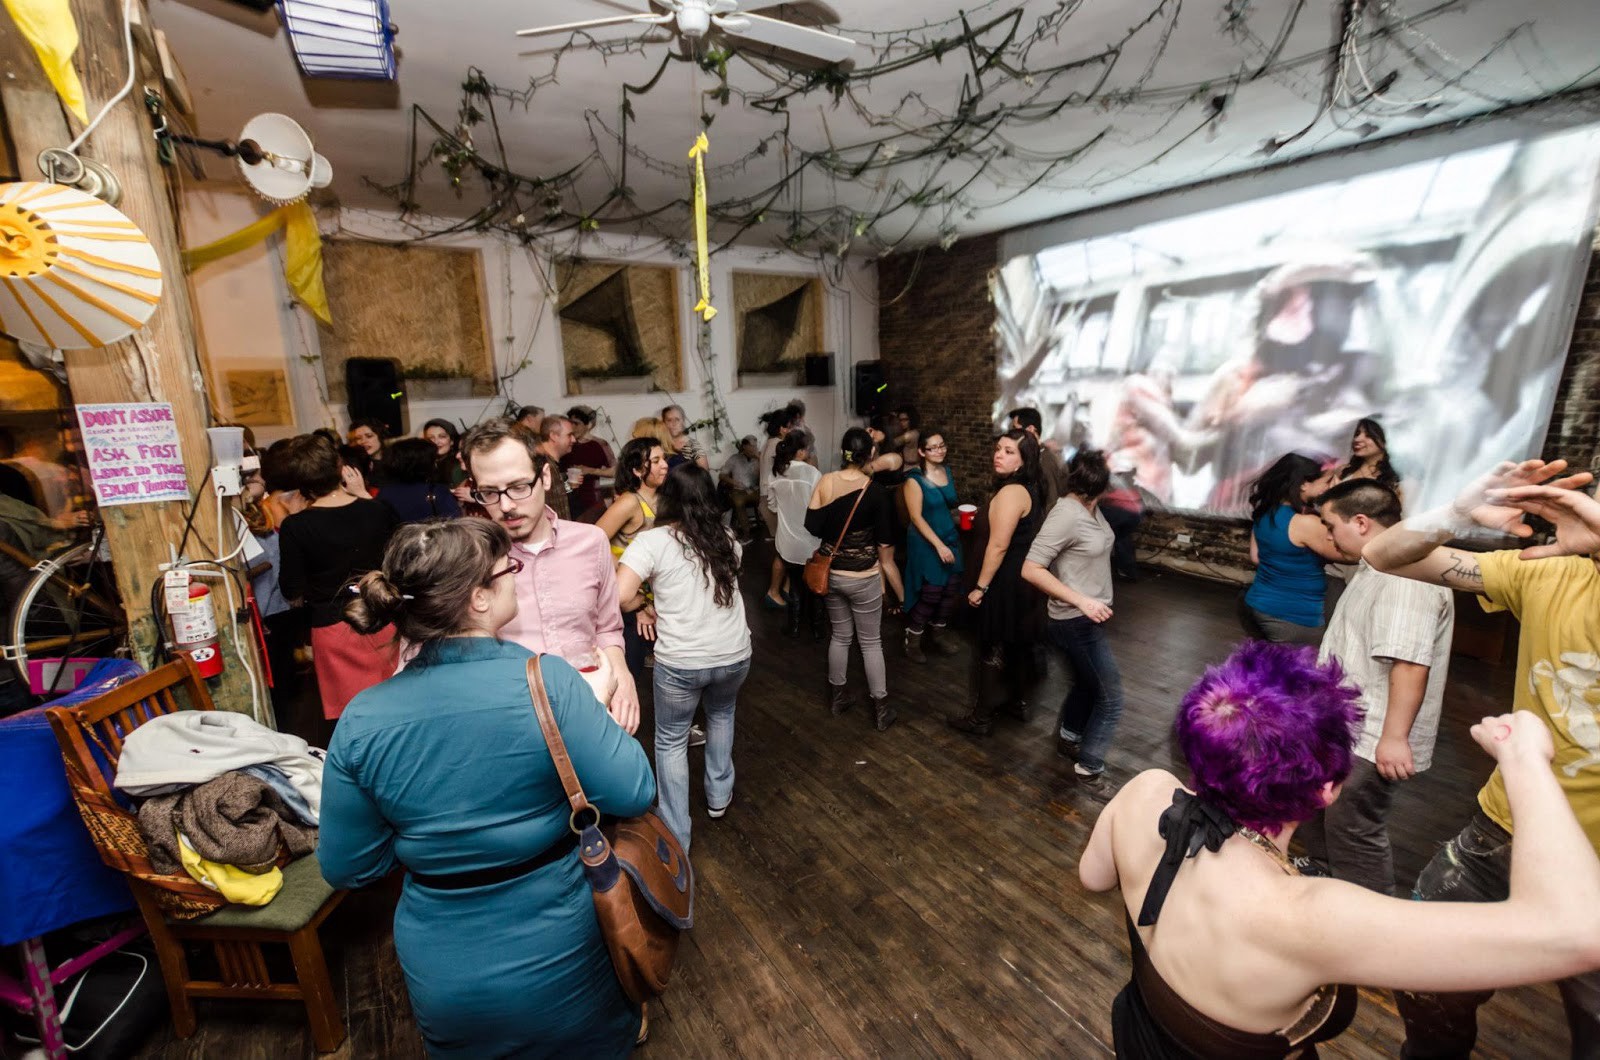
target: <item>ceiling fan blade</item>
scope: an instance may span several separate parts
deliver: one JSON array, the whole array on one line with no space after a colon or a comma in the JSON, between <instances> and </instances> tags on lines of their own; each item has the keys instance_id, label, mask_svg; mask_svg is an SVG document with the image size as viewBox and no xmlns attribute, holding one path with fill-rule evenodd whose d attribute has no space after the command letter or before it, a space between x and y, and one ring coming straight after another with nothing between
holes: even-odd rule
<instances>
[{"instance_id":1,"label":"ceiling fan blade","mask_svg":"<svg viewBox=\"0 0 1600 1060\"><path fill-rule=\"evenodd\" d=\"M830 63L846 61L854 55L857 43L851 39L796 24L742 11L738 14L714 19L717 26L726 34L802 55L812 56Z\"/></svg>"},{"instance_id":2,"label":"ceiling fan blade","mask_svg":"<svg viewBox=\"0 0 1600 1060\"><path fill-rule=\"evenodd\" d=\"M624 15L559 24L516 31L516 36L525 37L570 32L605 26L632 23L659 25L671 20L672 16L656 16L644 13Z\"/></svg>"}]
</instances>

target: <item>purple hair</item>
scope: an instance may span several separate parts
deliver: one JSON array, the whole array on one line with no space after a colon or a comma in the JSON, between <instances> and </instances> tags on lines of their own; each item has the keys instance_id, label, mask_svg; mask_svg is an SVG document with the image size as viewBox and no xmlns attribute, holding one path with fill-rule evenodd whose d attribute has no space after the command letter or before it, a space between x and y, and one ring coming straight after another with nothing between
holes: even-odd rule
<instances>
[{"instance_id":1,"label":"purple hair","mask_svg":"<svg viewBox=\"0 0 1600 1060\"><path fill-rule=\"evenodd\" d=\"M1246 640L1219 666L1211 667L1183 698L1174 724L1177 742L1190 767L1195 791L1229 813L1238 825L1275 835L1283 824L1311 819L1322 806L1320 791L1325 783L1343 783L1352 768L1352 749L1363 719L1358 690L1348 683L1336 658L1319 665L1314 648Z\"/></svg>"}]
</instances>

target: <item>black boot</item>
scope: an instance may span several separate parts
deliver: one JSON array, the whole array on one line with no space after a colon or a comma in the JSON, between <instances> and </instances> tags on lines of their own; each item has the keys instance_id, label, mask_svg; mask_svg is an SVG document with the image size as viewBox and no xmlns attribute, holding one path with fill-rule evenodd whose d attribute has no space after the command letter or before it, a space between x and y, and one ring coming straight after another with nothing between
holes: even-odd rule
<instances>
[{"instance_id":1,"label":"black boot","mask_svg":"<svg viewBox=\"0 0 1600 1060\"><path fill-rule=\"evenodd\" d=\"M985 706L980 696L975 701L971 710L966 715L949 715L946 720L949 727L970 735L987 736L991 734L993 727L993 710Z\"/></svg>"},{"instance_id":2,"label":"black boot","mask_svg":"<svg viewBox=\"0 0 1600 1060\"><path fill-rule=\"evenodd\" d=\"M959 653L960 649L953 636L945 626L931 625L926 630L925 639L927 647L933 650L936 654L944 656L952 656Z\"/></svg>"},{"instance_id":3,"label":"black boot","mask_svg":"<svg viewBox=\"0 0 1600 1060\"><path fill-rule=\"evenodd\" d=\"M878 732L886 731L895 721L897 716L895 708L889 703L888 696L870 696L874 719L874 724Z\"/></svg>"},{"instance_id":4,"label":"black boot","mask_svg":"<svg viewBox=\"0 0 1600 1060\"><path fill-rule=\"evenodd\" d=\"M783 634L790 637L799 637L801 618L801 599L799 591L792 591L786 602L786 621Z\"/></svg>"},{"instance_id":5,"label":"black boot","mask_svg":"<svg viewBox=\"0 0 1600 1060\"><path fill-rule=\"evenodd\" d=\"M830 685L830 713L835 716L841 715L853 705L853 700L848 690L848 684Z\"/></svg>"},{"instance_id":6,"label":"black boot","mask_svg":"<svg viewBox=\"0 0 1600 1060\"><path fill-rule=\"evenodd\" d=\"M907 658L916 663L925 663L927 660L922 648L924 633L915 631L908 628L905 635L904 653Z\"/></svg>"}]
</instances>

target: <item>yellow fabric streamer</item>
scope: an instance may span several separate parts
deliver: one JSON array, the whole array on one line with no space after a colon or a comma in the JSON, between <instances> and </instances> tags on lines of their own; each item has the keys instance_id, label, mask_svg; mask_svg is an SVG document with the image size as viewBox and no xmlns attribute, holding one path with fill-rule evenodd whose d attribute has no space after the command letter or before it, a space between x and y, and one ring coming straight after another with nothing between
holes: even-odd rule
<instances>
[{"instance_id":1,"label":"yellow fabric streamer","mask_svg":"<svg viewBox=\"0 0 1600 1060\"><path fill-rule=\"evenodd\" d=\"M323 279L321 238L314 215L309 205L302 201L278 208L244 228L205 245L183 251L182 257L186 271L192 272L203 265L235 254L258 244L282 228L286 235L285 274L286 280L295 297L321 320L331 326L332 321Z\"/></svg>"},{"instance_id":2,"label":"yellow fabric streamer","mask_svg":"<svg viewBox=\"0 0 1600 1060\"><path fill-rule=\"evenodd\" d=\"M71 60L79 44L79 34L68 0L3 0L5 6L22 35L33 48L50 82L63 102L81 123L87 124L88 120L82 86Z\"/></svg>"},{"instance_id":3,"label":"yellow fabric streamer","mask_svg":"<svg viewBox=\"0 0 1600 1060\"><path fill-rule=\"evenodd\" d=\"M711 304L709 269L707 202L703 158L710 148L706 134L702 131L698 136L688 156L695 164L694 208L697 245L698 277L701 297L693 309L709 322L718 312Z\"/></svg>"}]
</instances>

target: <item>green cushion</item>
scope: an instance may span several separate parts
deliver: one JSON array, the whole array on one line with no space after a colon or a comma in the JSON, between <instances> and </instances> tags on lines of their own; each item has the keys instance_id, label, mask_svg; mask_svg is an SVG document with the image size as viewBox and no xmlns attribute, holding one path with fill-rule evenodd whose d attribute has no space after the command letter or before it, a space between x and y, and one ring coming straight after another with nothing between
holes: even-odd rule
<instances>
[{"instance_id":1,"label":"green cushion","mask_svg":"<svg viewBox=\"0 0 1600 1060\"><path fill-rule=\"evenodd\" d=\"M188 923L210 927L247 928L257 930L292 932L304 926L317 912L335 891L323 878L315 852L293 861L283 868L284 886L271 902L263 906L229 905L203 918Z\"/></svg>"}]
</instances>

